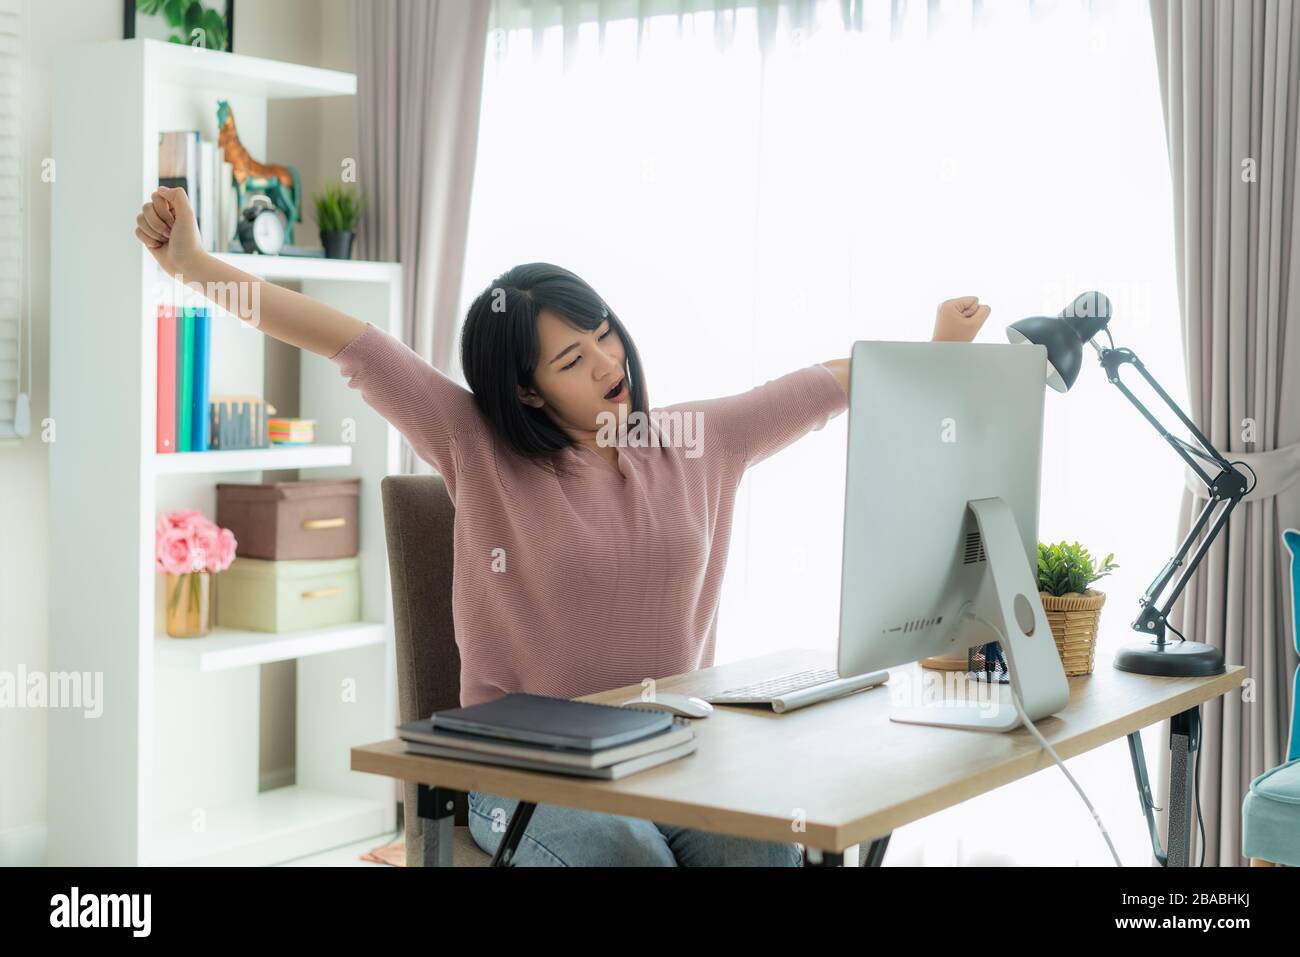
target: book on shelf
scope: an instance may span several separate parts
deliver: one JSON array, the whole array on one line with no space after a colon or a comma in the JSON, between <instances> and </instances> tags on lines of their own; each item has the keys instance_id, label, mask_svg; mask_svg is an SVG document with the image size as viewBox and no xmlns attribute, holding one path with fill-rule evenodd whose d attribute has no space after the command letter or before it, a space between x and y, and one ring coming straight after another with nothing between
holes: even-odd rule
<instances>
[{"instance_id":1,"label":"book on shelf","mask_svg":"<svg viewBox=\"0 0 1300 957\"><path fill-rule=\"evenodd\" d=\"M184 187L194 209L203 247L208 252L226 252L235 236L238 223L238 190L234 180L233 165L225 161L216 142L202 139L198 130L163 131L159 135L159 186Z\"/></svg>"},{"instance_id":2,"label":"book on shelf","mask_svg":"<svg viewBox=\"0 0 1300 957\"><path fill-rule=\"evenodd\" d=\"M172 453L177 451L177 409L175 375L176 371L176 326L173 305L158 307L157 322L157 344L156 451L160 453Z\"/></svg>"},{"instance_id":3,"label":"book on shelf","mask_svg":"<svg viewBox=\"0 0 1300 957\"><path fill-rule=\"evenodd\" d=\"M211 397L210 405L211 427L214 435L213 448L220 450L255 448L266 448L270 446L267 427L268 415L275 412L275 408L259 396L245 395L221 395Z\"/></svg>"},{"instance_id":4,"label":"book on shelf","mask_svg":"<svg viewBox=\"0 0 1300 957\"><path fill-rule=\"evenodd\" d=\"M210 306L187 306L166 304L157 306L156 453L168 453L260 448L270 447L267 420L277 410L262 397L251 395L211 395L212 337L212 310Z\"/></svg>"},{"instance_id":5,"label":"book on shelf","mask_svg":"<svg viewBox=\"0 0 1300 957\"><path fill-rule=\"evenodd\" d=\"M211 343L211 309L207 306L187 309L187 314L192 310L194 327L192 368L191 372L193 400L188 407L191 411L191 447L193 451L207 451L210 447L209 418L207 414L209 390L209 378Z\"/></svg>"},{"instance_id":6,"label":"book on shelf","mask_svg":"<svg viewBox=\"0 0 1300 957\"><path fill-rule=\"evenodd\" d=\"M159 185L175 188L183 188L189 197L197 216L200 200L199 165L200 135L197 130L160 131L159 138Z\"/></svg>"}]
</instances>

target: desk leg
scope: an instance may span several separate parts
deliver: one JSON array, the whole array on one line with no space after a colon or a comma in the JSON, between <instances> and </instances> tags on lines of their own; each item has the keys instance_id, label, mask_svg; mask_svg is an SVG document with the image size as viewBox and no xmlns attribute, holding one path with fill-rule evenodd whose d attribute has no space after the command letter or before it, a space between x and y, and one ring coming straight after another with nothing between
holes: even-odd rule
<instances>
[{"instance_id":1,"label":"desk leg","mask_svg":"<svg viewBox=\"0 0 1300 957\"><path fill-rule=\"evenodd\" d=\"M420 783L417 788L417 813L424 821L424 867L454 867L454 800L458 791ZM490 865L495 867L510 866L519 842L536 807L535 803L520 802L510 820L506 834Z\"/></svg>"},{"instance_id":2,"label":"desk leg","mask_svg":"<svg viewBox=\"0 0 1300 957\"><path fill-rule=\"evenodd\" d=\"M423 820L424 853L423 862L425 867L454 867L454 801L457 791L421 783L417 788L417 813Z\"/></svg>"},{"instance_id":3,"label":"desk leg","mask_svg":"<svg viewBox=\"0 0 1300 957\"><path fill-rule=\"evenodd\" d=\"M824 851L814 848L805 847L804 856L805 866L831 866L840 867L844 866L844 854L840 852L832 852ZM861 856L858 866L869 867L878 867L882 865L884 856L893 832L880 838L874 839L867 850Z\"/></svg>"},{"instance_id":4,"label":"desk leg","mask_svg":"<svg viewBox=\"0 0 1300 957\"><path fill-rule=\"evenodd\" d=\"M1171 718L1170 733L1171 769L1169 786L1168 865L1186 867L1190 862L1192 816L1195 797L1194 770L1201 734L1199 705Z\"/></svg>"},{"instance_id":5,"label":"desk leg","mask_svg":"<svg viewBox=\"0 0 1300 957\"><path fill-rule=\"evenodd\" d=\"M1192 812L1195 795L1194 768L1200 741L1200 714L1198 706L1171 717L1170 730L1171 765L1168 798L1168 828L1169 850L1167 855L1162 849L1153 813L1156 809L1147 774L1140 734L1135 732L1127 736L1140 801L1147 821L1155 859L1163 866L1188 866L1190 856Z\"/></svg>"},{"instance_id":6,"label":"desk leg","mask_svg":"<svg viewBox=\"0 0 1300 957\"><path fill-rule=\"evenodd\" d=\"M536 807L535 803L521 801L517 805L508 825L506 833L494 856L490 866L497 867L503 867L512 866L514 854Z\"/></svg>"},{"instance_id":7,"label":"desk leg","mask_svg":"<svg viewBox=\"0 0 1300 957\"><path fill-rule=\"evenodd\" d=\"M875 867L882 866L885 853L892 835L892 832L872 841L860 866Z\"/></svg>"}]
</instances>

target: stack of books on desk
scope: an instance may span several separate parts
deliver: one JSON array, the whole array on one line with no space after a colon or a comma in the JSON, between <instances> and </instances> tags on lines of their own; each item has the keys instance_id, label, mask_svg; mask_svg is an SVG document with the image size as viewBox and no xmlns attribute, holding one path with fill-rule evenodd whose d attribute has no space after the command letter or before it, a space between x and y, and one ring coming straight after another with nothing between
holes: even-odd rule
<instances>
[{"instance_id":1,"label":"stack of books on desk","mask_svg":"<svg viewBox=\"0 0 1300 957\"><path fill-rule=\"evenodd\" d=\"M430 719L399 725L398 732L410 753L587 777L615 780L695 752L697 743L689 720L660 711L633 706L619 707L515 692L490 702L436 712Z\"/></svg>"}]
</instances>

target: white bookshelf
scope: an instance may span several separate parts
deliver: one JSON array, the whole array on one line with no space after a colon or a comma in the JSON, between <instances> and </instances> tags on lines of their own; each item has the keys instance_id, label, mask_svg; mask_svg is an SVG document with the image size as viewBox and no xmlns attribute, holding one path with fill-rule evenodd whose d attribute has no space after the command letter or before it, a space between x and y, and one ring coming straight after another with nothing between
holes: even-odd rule
<instances>
[{"instance_id":1,"label":"white bookshelf","mask_svg":"<svg viewBox=\"0 0 1300 957\"><path fill-rule=\"evenodd\" d=\"M315 446L159 455L155 450L156 313L161 271L132 234L135 216L157 183L157 134L166 129L196 129L215 142L217 98L231 101L242 142L265 159L267 101L285 98L354 95L357 81L349 74L140 39L66 49L54 64L52 138L57 173L52 195L51 334L51 414L56 432L50 450L49 672L102 672L104 707L96 720L74 709L49 709L48 864L271 864L393 831L396 823L394 783L349 770L350 747L391 735L397 713L390 594L379 485L384 476L399 470L399 436L323 356L299 354L300 415L317 420ZM173 639L165 636L161 579L153 560L155 519L166 510L196 507L215 520L216 483L273 480L281 469L298 469L300 479L358 477L362 622L301 632L270 634L218 627L202 639ZM221 258L269 281L284 282L391 332L400 326L401 269L397 264L221 254ZM290 659L297 660L294 784L264 791L259 780L259 665ZM263 394L265 336L217 310L213 321L211 392Z\"/></svg>"},{"instance_id":2,"label":"white bookshelf","mask_svg":"<svg viewBox=\"0 0 1300 957\"><path fill-rule=\"evenodd\" d=\"M177 641L164 636L157 638L155 658L169 667L208 672L298 658L375 644L382 644L387 636L384 624L362 622L307 630L272 634L229 628L217 627L202 640Z\"/></svg>"},{"instance_id":3,"label":"white bookshelf","mask_svg":"<svg viewBox=\"0 0 1300 957\"><path fill-rule=\"evenodd\" d=\"M399 264L353 260L333 260L322 258L290 257L271 257L247 254L223 253L216 257L243 270L271 280L340 280L386 284L400 281L400 268Z\"/></svg>"},{"instance_id":4,"label":"white bookshelf","mask_svg":"<svg viewBox=\"0 0 1300 957\"><path fill-rule=\"evenodd\" d=\"M315 444L308 446L285 448L239 449L234 450L156 454L152 464L155 475L178 474L203 474L238 471L258 471L312 468L328 466L345 466L351 464L351 447L346 445L330 445Z\"/></svg>"}]
</instances>

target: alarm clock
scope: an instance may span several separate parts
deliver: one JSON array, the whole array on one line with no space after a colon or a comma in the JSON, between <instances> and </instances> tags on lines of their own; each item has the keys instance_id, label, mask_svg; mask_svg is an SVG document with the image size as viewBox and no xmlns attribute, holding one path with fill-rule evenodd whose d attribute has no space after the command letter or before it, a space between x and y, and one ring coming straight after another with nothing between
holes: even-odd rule
<instances>
[{"instance_id":1,"label":"alarm clock","mask_svg":"<svg viewBox=\"0 0 1300 957\"><path fill-rule=\"evenodd\" d=\"M262 194L254 194L241 212L237 228L237 238L246 253L278 254L284 245L286 230L283 215L273 204L269 197Z\"/></svg>"}]
</instances>

